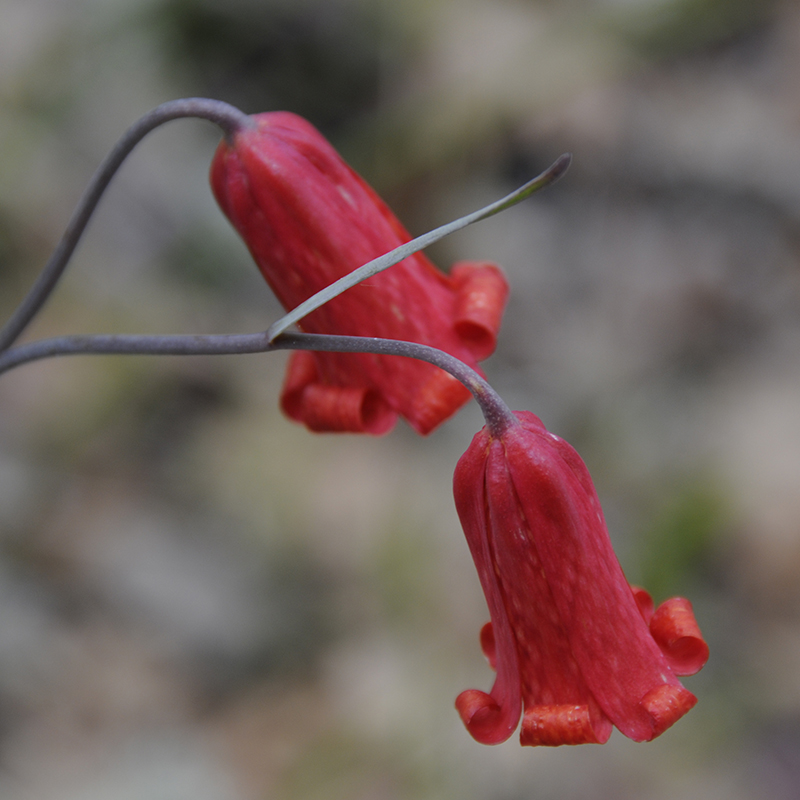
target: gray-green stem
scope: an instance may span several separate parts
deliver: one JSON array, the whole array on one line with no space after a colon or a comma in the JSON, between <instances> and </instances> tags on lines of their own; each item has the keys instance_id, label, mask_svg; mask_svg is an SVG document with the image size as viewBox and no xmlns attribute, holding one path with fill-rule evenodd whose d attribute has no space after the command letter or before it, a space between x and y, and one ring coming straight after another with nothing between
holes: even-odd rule
<instances>
[{"instance_id":1,"label":"gray-green stem","mask_svg":"<svg viewBox=\"0 0 800 800\"><path fill-rule=\"evenodd\" d=\"M164 103L143 116L126 131L96 171L74 211L65 231L45 267L31 289L8 321L0 330L0 350L4 350L13 344L43 305L65 269L102 195L124 160L143 137L164 123L178 118L195 117L211 121L221 128L226 138L230 140L237 131L254 124L249 116L233 106L221 101L204 98L185 98Z\"/></svg>"},{"instance_id":2,"label":"gray-green stem","mask_svg":"<svg viewBox=\"0 0 800 800\"><path fill-rule=\"evenodd\" d=\"M171 355L209 355L265 353L281 350L307 350L324 352L365 353L413 358L430 363L446 371L462 383L474 396L493 435L499 437L509 426L518 424L516 418L503 400L485 379L463 362L442 350L418 343L369 337L339 336L286 332L270 342L267 331L253 334L186 335L73 335L41 340L17 346L0 353L0 374L21 365L53 356L103 354Z\"/></svg>"}]
</instances>

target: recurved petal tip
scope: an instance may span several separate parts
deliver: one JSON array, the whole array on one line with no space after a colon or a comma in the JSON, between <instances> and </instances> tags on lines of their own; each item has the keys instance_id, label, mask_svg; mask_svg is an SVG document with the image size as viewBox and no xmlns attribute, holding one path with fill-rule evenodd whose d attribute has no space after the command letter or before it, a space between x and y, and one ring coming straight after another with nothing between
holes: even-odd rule
<instances>
[{"instance_id":1,"label":"recurved petal tip","mask_svg":"<svg viewBox=\"0 0 800 800\"><path fill-rule=\"evenodd\" d=\"M480 743L490 745L499 744L507 740L513 732L516 723L509 729L505 717L501 708L491 695L479 690L470 689L463 692L457 697L455 705L458 712L467 729L474 739Z\"/></svg>"},{"instance_id":2,"label":"recurved petal tip","mask_svg":"<svg viewBox=\"0 0 800 800\"><path fill-rule=\"evenodd\" d=\"M698 672L707 662L709 655L709 647L703 638L696 621L690 600L675 597L665 601L657 608L650 621L650 630L654 639L661 649L674 673L681 676L692 675Z\"/></svg>"},{"instance_id":3,"label":"recurved petal tip","mask_svg":"<svg viewBox=\"0 0 800 800\"><path fill-rule=\"evenodd\" d=\"M450 274L456 290L456 301L454 322L456 333L477 360L483 360L494 352L496 341L509 292L508 284L501 270L494 264L486 262L465 262L454 264Z\"/></svg>"},{"instance_id":4,"label":"recurved petal tip","mask_svg":"<svg viewBox=\"0 0 800 800\"><path fill-rule=\"evenodd\" d=\"M596 730L593 726L588 705L580 705L562 704L560 705L538 705L526 710L523 720L520 741L523 746L553 746L595 743L604 744L610 737L612 726L608 720L603 720Z\"/></svg>"},{"instance_id":5,"label":"recurved petal tip","mask_svg":"<svg viewBox=\"0 0 800 800\"><path fill-rule=\"evenodd\" d=\"M281 395L281 406L285 414L293 420L304 423L310 430L317 432L344 432L383 435L394 426L397 415L388 406L379 393L366 387L329 385L319 382L313 354L300 350L292 355Z\"/></svg>"},{"instance_id":6,"label":"recurved petal tip","mask_svg":"<svg viewBox=\"0 0 800 800\"><path fill-rule=\"evenodd\" d=\"M641 705L651 717L653 724L652 736L648 740L658 736L671 726L694 706L697 702L697 698L689 691L680 685L668 684L663 684L648 692L641 701Z\"/></svg>"},{"instance_id":7,"label":"recurved petal tip","mask_svg":"<svg viewBox=\"0 0 800 800\"><path fill-rule=\"evenodd\" d=\"M427 435L459 409L471 396L469 390L450 374L440 369L433 369L429 378L415 393L413 399L404 415L411 426L421 435Z\"/></svg>"}]
</instances>

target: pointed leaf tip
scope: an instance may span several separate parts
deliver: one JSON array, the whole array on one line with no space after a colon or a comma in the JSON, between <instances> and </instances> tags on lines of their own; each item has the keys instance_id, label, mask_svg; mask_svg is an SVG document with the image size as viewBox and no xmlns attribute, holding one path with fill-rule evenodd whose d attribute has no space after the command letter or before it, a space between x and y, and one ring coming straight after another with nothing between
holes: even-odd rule
<instances>
[{"instance_id":1,"label":"pointed leaf tip","mask_svg":"<svg viewBox=\"0 0 800 800\"><path fill-rule=\"evenodd\" d=\"M560 179L570 167L573 157L571 153L567 152L560 155L546 172L550 177L550 184Z\"/></svg>"}]
</instances>

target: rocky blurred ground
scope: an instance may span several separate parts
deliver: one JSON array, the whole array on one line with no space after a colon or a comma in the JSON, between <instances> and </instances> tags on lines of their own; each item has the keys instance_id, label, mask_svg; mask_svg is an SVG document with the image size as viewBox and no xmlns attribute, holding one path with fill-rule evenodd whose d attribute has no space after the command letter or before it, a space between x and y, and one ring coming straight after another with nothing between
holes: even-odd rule
<instances>
[{"instance_id":1,"label":"rocky blurred ground","mask_svg":"<svg viewBox=\"0 0 800 800\"><path fill-rule=\"evenodd\" d=\"M686 683L701 699L690 715L652 744L637 745L616 734L605 747L547 750L479 746L465 733L451 704L460 690L492 683L476 639L487 612L450 498L451 469L481 422L471 406L425 441L401 427L384 439L312 435L282 419L276 407L283 355L212 359L78 358L26 366L0 380L0 796L13 800L244 800L569 799L795 797L800 773L800 188L800 14L795 3L757 0L441 0L390 4L365 0L150 0L0 0L0 310L8 315L42 266L90 174L118 135L141 114L162 101L191 94L220 97L250 112L287 107L317 123L417 234L500 196L570 149L576 157L567 178L540 196L437 245L431 253L442 266L464 257L496 260L505 267L514 291L497 352L485 371L514 407L529 408L579 449L594 475L626 573L661 597L690 595L713 652L708 667ZM108 194L66 278L27 336L96 331L231 332L264 329L279 310L209 194L205 173L219 134L205 122L177 121L153 133L135 151Z\"/></svg>"}]
</instances>

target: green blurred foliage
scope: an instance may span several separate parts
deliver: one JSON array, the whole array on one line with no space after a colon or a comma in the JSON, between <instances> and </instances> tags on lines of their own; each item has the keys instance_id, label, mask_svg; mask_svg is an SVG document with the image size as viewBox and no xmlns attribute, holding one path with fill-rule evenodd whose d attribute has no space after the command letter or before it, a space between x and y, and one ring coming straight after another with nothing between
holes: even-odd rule
<instances>
[{"instance_id":1,"label":"green blurred foliage","mask_svg":"<svg viewBox=\"0 0 800 800\"><path fill-rule=\"evenodd\" d=\"M404 624L421 625L427 620L436 624L435 612L436 608L436 570L445 567L436 557L435 549L428 535L421 531L404 526L388 529L377 548L373 563L373 577L384 615L391 625Z\"/></svg>"},{"instance_id":2,"label":"green blurred foliage","mask_svg":"<svg viewBox=\"0 0 800 800\"><path fill-rule=\"evenodd\" d=\"M732 509L714 479L701 473L661 487L651 523L642 531L637 548L641 554L640 564L642 585L652 594L657 603L669 596L690 596L707 577L715 548L732 516Z\"/></svg>"},{"instance_id":3,"label":"green blurred foliage","mask_svg":"<svg viewBox=\"0 0 800 800\"><path fill-rule=\"evenodd\" d=\"M776 4L776 0L662 0L640 11L635 8L617 18L621 29L629 40L646 57L654 59L673 59L687 56L734 43L757 33L770 21Z\"/></svg>"},{"instance_id":4,"label":"green blurred foliage","mask_svg":"<svg viewBox=\"0 0 800 800\"><path fill-rule=\"evenodd\" d=\"M279 307L268 290L250 256L242 249L238 252L231 248L228 240L198 224L180 232L161 254L160 265L163 274L171 284L197 289L211 299L225 297L232 303L245 303L249 300L255 305L275 307L275 314ZM255 292L258 288L263 288L263 292Z\"/></svg>"},{"instance_id":5,"label":"green blurred foliage","mask_svg":"<svg viewBox=\"0 0 800 800\"><path fill-rule=\"evenodd\" d=\"M419 742L403 738L385 739L347 730L330 729L324 731L302 759L298 760L286 774L274 796L276 800L351 800L355 798L402 798L406 800L457 800L463 796L465 782L462 776L450 774L446 765L446 755L433 746L428 749L420 747Z\"/></svg>"}]
</instances>

